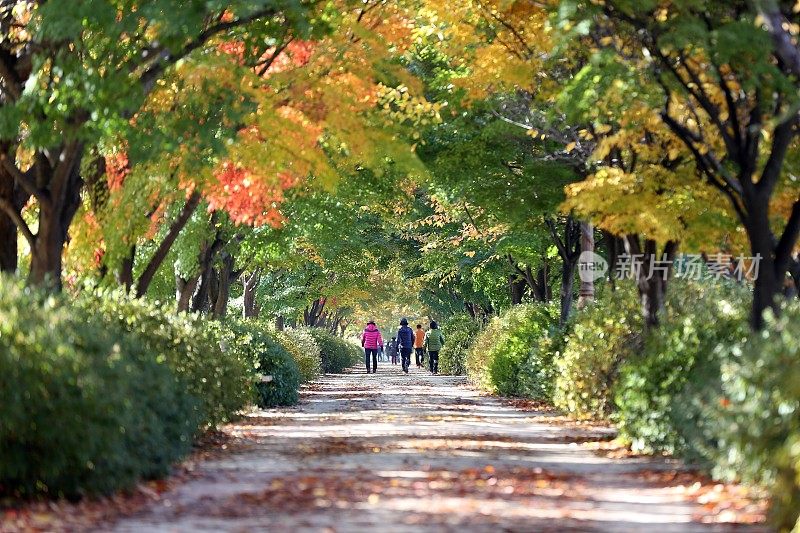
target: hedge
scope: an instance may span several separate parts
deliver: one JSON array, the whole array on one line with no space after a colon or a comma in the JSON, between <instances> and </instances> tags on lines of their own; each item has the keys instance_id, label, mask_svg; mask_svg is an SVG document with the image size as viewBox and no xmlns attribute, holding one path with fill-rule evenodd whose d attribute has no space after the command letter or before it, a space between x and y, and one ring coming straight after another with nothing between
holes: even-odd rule
<instances>
[{"instance_id":1,"label":"hedge","mask_svg":"<svg viewBox=\"0 0 800 533\"><path fill-rule=\"evenodd\" d=\"M498 317L494 317L484 331L479 334L468 352L466 363L468 377L481 389L498 394L547 398L552 376L552 354L542 353L536 350L541 340L549 335L557 327L558 317L555 307L542 304L525 304L514 306Z\"/></svg>"},{"instance_id":2,"label":"hedge","mask_svg":"<svg viewBox=\"0 0 800 533\"><path fill-rule=\"evenodd\" d=\"M634 288L627 284L620 284L617 290L606 294L575 313L568 327L563 350L555 360L555 380L553 398L554 404L578 419L605 418L610 416L614 408L614 386L621 364L631 353L635 353L640 349L643 329L639 304Z\"/></svg>"},{"instance_id":3,"label":"hedge","mask_svg":"<svg viewBox=\"0 0 800 533\"><path fill-rule=\"evenodd\" d=\"M322 369L324 373L340 373L349 368L363 361L364 354L361 348L354 344L344 340L320 328L310 328L310 332L316 341L321 351L321 357Z\"/></svg>"},{"instance_id":4,"label":"hedge","mask_svg":"<svg viewBox=\"0 0 800 533\"><path fill-rule=\"evenodd\" d=\"M231 319L225 322L220 329L227 349L239 359L248 361L255 374L255 382L256 402L258 406L264 408L293 405L299 401L298 391L300 382L300 374L298 366L291 354L280 341L277 334L271 331L256 320Z\"/></svg>"},{"instance_id":5,"label":"hedge","mask_svg":"<svg viewBox=\"0 0 800 533\"><path fill-rule=\"evenodd\" d=\"M296 361L274 334L252 321L213 322L194 315L176 314L172 308L142 299L132 299L118 292L90 291L71 299L66 295L51 296L3 278L0 282L0 421L0 496L23 497L38 495L75 498L90 494L105 494L134 485L138 480L161 476L191 449L193 438L205 429L231 420L256 397L261 406L286 405L297 402L300 375ZM270 380L257 380L263 373Z\"/></svg>"},{"instance_id":6,"label":"hedge","mask_svg":"<svg viewBox=\"0 0 800 533\"><path fill-rule=\"evenodd\" d=\"M184 386L176 386L176 377L165 359L153 356L141 338L112 323L105 323L69 304L61 297L49 297L20 287L7 278L0 283L0 405L0 493L15 496L28 496L38 493L72 498L91 493L106 493L131 486L139 479L164 475L173 463L189 450L200 420L196 400Z\"/></svg>"},{"instance_id":7,"label":"hedge","mask_svg":"<svg viewBox=\"0 0 800 533\"><path fill-rule=\"evenodd\" d=\"M704 404L716 401L721 389L720 366L728 358L731 343L740 344L749 334L747 292L737 287L713 284L682 283L677 281L671 284L669 298L659 326L649 333L640 352L623 363L615 392L616 412L613 417L620 430L620 435L629 441L633 450L639 452L662 452L681 455L694 462L707 460L709 446L716 448L716 437L708 433L708 414Z\"/></svg>"},{"instance_id":8,"label":"hedge","mask_svg":"<svg viewBox=\"0 0 800 533\"><path fill-rule=\"evenodd\" d=\"M306 383L312 381L318 377L322 372L321 350L312 333L305 327L300 327L296 328L289 328L284 331L279 333L278 337L280 341L293 357L298 366L302 383Z\"/></svg>"},{"instance_id":9,"label":"hedge","mask_svg":"<svg viewBox=\"0 0 800 533\"><path fill-rule=\"evenodd\" d=\"M469 348L480 333L481 329L480 323L466 314L451 316L441 324L446 337L446 343L440 352L439 361L439 370L441 374L458 375L466 375L466 359Z\"/></svg>"},{"instance_id":10,"label":"hedge","mask_svg":"<svg viewBox=\"0 0 800 533\"><path fill-rule=\"evenodd\" d=\"M173 307L142 299L129 298L123 293L98 291L81 297L77 301L87 313L91 314L93 320L101 320L113 327L120 327L137 336L145 350L168 365L176 374L176 386L188 388L189 392L200 401L198 409L204 427L210 427L230 421L237 413L252 401L252 360L248 360L239 352L222 349L220 342L224 328L196 314L176 313Z\"/></svg>"}]
</instances>

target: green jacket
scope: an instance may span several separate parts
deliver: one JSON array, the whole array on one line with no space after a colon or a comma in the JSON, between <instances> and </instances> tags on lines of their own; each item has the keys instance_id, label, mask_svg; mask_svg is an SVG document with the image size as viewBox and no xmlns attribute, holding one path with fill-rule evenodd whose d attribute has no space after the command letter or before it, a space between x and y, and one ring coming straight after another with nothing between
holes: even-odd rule
<instances>
[{"instance_id":1,"label":"green jacket","mask_svg":"<svg viewBox=\"0 0 800 533\"><path fill-rule=\"evenodd\" d=\"M441 350L445 343L445 339L440 329L431 329L426 333L424 341L424 346L428 351L432 351L437 352Z\"/></svg>"}]
</instances>

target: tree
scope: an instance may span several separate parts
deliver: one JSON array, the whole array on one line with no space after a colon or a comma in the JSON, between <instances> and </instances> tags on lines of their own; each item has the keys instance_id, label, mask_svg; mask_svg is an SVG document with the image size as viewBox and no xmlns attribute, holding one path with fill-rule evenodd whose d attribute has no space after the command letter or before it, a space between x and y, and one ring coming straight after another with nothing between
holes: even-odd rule
<instances>
[{"instance_id":1,"label":"tree","mask_svg":"<svg viewBox=\"0 0 800 533\"><path fill-rule=\"evenodd\" d=\"M79 207L82 184L81 162L87 147L126 128L126 120L135 115L166 72L184 58L200 57L217 35L243 33L267 40L276 27L270 21L285 20L299 27L310 18L315 4L298 3L279 12L271 2L212 2L191 10L179 0L153 0L143 3L95 0L77 3L64 11L60 3L4 2L0 9L0 18L6 38L0 45L0 77L2 81L2 104L0 108L0 137L7 142L0 157L6 179L13 178L14 187L35 201L38 213L35 234L22 216L12 197L3 197L0 207L27 241L31 251L30 281L37 284L48 282L60 287L62 253L70 223Z\"/></svg>"},{"instance_id":2,"label":"tree","mask_svg":"<svg viewBox=\"0 0 800 533\"><path fill-rule=\"evenodd\" d=\"M689 150L702 177L726 197L747 235L751 255L760 259L758 276L755 280L751 321L754 328L763 327L763 312L769 308L777 309L776 296L782 288L800 232L800 200L786 168L787 155L796 141L798 121L796 106L798 94L791 48L785 47L785 36L773 24L782 15L783 4L771 4L765 19L758 21L750 3L741 1L700 4L680 2L632 4L625 2L605 1L596 9L574 3L571 10L564 10L573 20L590 12L597 12L597 31L606 35L620 35L603 41L621 57L646 67L663 92L662 120ZM776 197L786 194L793 198L785 215L776 217Z\"/></svg>"},{"instance_id":3,"label":"tree","mask_svg":"<svg viewBox=\"0 0 800 533\"><path fill-rule=\"evenodd\" d=\"M565 85L558 101L561 107L569 110L568 119L589 125L579 136L595 148L587 158L592 172L582 181L567 186L567 199L563 206L564 211L590 220L603 230L621 239L625 248L626 274L634 277L639 291L644 322L648 326L658 326L660 312L664 305L671 270L670 266L680 245L692 252L718 252L734 232L731 213L713 202L717 192L709 186L697 182L697 172L691 154L659 118L656 106L652 106L655 87L648 86L646 77L612 57L600 55L581 69L571 82ZM591 102L586 98L588 93L594 98ZM636 99L624 98L635 94Z\"/></svg>"},{"instance_id":4,"label":"tree","mask_svg":"<svg viewBox=\"0 0 800 533\"><path fill-rule=\"evenodd\" d=\"M287 29L275 37L273 47L253 46L245 33L219 43L201 63L173 69L151 94L121 145L130 162L121 186L112 191L100 221L105 233L104 256L108 269L141 273L137 280L127 274L119 276L143 296L197 206L219 213L243 229L226 235L241 235L244 241L252 231L244 226L279 226L287 221L281 209L287 190L310 182L313 188L331 188L343 172L384 163L389 156L397 166L421 168L410 145L397 129L435 118L436 107L410 95L408 87L391 88L382 82L391 74L393 81L407 79L389 59L401 43L405 24L397 7L378 2L355 6L341 2L338 33L312 29L311 39L302 39ZM201 250L189 253L200 271L183 271L175 280L180 307L186 306L186 292L206 292L202 265L211 265L208 274L236 273L255 266L234 256L235 267L223 267L237 247L224 242L212 247L219 236L194 242ZM395 38L392 49L382 39ZM160 244L154 247L151 240L158 236ZM153 224L169 227L154 231Z\"/></svg>"}]
</instances>

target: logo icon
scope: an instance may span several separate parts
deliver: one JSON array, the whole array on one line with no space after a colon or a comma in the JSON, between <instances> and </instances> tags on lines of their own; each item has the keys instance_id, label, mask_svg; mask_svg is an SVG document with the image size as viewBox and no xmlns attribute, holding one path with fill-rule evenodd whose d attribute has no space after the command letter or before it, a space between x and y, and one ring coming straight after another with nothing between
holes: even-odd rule
<instances>
[{"instance_id":1,"label":"logo icon","mask_svg":"<svg viewBox=\"0 0 800 533\"><path fill-rule=\"evenodd\" d=\"M580 254L578 265L579 275L582 282L592 282L604 277L608 271L608 262L600 255L590 251L585 251Z\"/></svg>"}]
</instances>

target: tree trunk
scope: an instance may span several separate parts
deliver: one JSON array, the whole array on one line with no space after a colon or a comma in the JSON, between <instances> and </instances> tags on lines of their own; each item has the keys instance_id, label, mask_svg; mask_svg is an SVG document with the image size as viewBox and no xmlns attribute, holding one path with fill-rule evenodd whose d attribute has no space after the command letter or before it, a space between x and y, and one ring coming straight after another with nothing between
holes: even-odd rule
<instances>
[{"instance_id":1,"label":"tree trunk","mask_svg":"<svg viewBox=\"0 0 800 533\"><path fill-rule=\"evenodd\" d=\"M578 307L582 308L588 303L593 301L595 294L594 279L588 265L592 262L592 258L595 250L594 233L594 227L589 222L581 222L580 225L581 238L580 236L581 260L579 266L579 271L583 273L579 288Z\"/></svg>"},{"instance_id":2,"label":"tree trunk","mask_svg":"<svg viewBox=\"0 0 800 533\"><path fill-rule=\"evenodd\" d=\"M469 302L465 302L464 305L466 310L473 320L476 320L477 318L476 310L474 305Z\"/></svg>"},{"instance_id":3,"label":"tree trunk","mask_svg":"<svg viewBox=\"0 0 800 533\"><path fill-rule=\"evenodd\" d=\"M40 225L35 245L31 252L31 260L29 278L29 282L35 285L47 285L57 290L61 289L62 252L65 242L65 238L60 236L65 232L56 218L51 215L41 215L39 219Z\"/></svg>"},{"instance_id":4,"label":"tree trunk","mask_svg":"<svg viewBox=\"0 0 800 533\"><path fill-rule=\"evenodd\" d=\"M286 321L284 316L280 315L276 318L276 329L279 331L284 331L286 326Z\"/></svg>"},{"instance_id":5,"label":"tree trunk","mask_svg":"<svg viewBox=\"0 0 800 533\"><path fill-rule=\"evenodd\" d=\"M199 273L186 279L176 275L176 293L177 307L179 312L183 312L189 310L192 297L197 287L200 276Z\"/></svg>"},{"instance_id":6,"label":"tree trunk","mask_svg":"<svg viewBox=\"0 0 800 533\"><path fill-rule=\"evenodd\" d=\"M260 310L256 300L258 286L260 281L260 270L256 269L248 275L245 275L243 283L244 288L243 293L243 318L258 318Z\"/></svg>"},{"instance_id":7,"label":"tree trunk","mask_svg":"<svg viewBox=\"0 0 800 533\"><path fill-rule=\"evenodd\" d=\"M117 276L118 283L125 287L126 292L129 292L133 284L133 271L135 258L136 246L132 245L127 256L123 258Z\"/></svg>"},{"instance_id":8,"label":"tree trunk","mask_svg":"<svg viewBox=\"0 0 800 533\"><path fill-rule=\"evenodd\" d=\"M80 196L82 181L80 174L80 164L83 148L80 143L72 143L61 150L58 164L53 168L41 168L42 175L50 174L47 178L47 194L39 201L38 231L35 237L31 252L31 267L29 275L29 283L36 285L47 285L58 291L61 287L62 259L63 250L67 240L69 227L81 201ZM42 160L38 165L46 165ZM40 160L45 159L41 155Z\"/></svg>"},{"instance_id":9,"label":"tree trunk","mask_svg":"<svg viewBox=\"0 0 800 533\"><path fill-rule=\"evenodd\" d=\"M774 247L769 243L763 240L767 232L763 231L758 228L753 228L748 232L751 243L751 252L753 257L760 257L758 276L754 279L753 300L750 319L751 325L756 331L764 328L764 312L768 309L772 309L775 314L779 312L776 297L782 289L782 283L786 273L781 271L780 278L776 272L776 266L773 254Z\"/></svg>"},{"instance_id":10,"label":"tree trunk","mask_svg":"<svg viewBox=\"0 0 800 533\"><path fill-rule=\"evenodd\" d=\"M62 254L66 241L68 227L64 226L62 222L61 210L54 211L50 209L43 209L40 206L39 225L34 247L31 251L31 261L29 277L29 282L34 285L43 286L48 286L56 290L61 290Z\"/></svg>"},{"instance_id":11,"label":"tree trunk","mask_svg":"<svg viewBox=\"0 0 800 533\"><path fill-rule=\"evenodd\" d=\"M191 308L196 312L202 312L207 310L209 305L209 295L211 291L211 285L214 280L213 269L213 261L216 255L224 244L217 232L212 243L204 242L199 253L198 261L200 278L199 285L194 295Z\"/></svg>"},{"instance_id":12,"label":"tree trunk","mask_svg":"<svg viewBox=\"0 0 800 533\"><path fill-rule=\"evenodd\" d=\"M214 318L221 319L225 317L227 310L230 294L230 288L232 284L238 276L234 269L234 265L235 261L233 256L227 253L223 253L222 258L221 265L218 272L217 292L214 304L213 313Z\"/></svg>"},{"instance_id":13,"label":"tree trunk","mask_svg":"<svg viewBox=\"0 0 800 533\"><path fill-rule=\"evenodd\" d=\"M541 302L548 302L552 297L551 290L549 284L549 278L548 274L549 266L546 261L537 271L536 280L536 288L534 292L534 300Z\"/></svg>"},{"instance_id":14,"label":"tree trunk","mask_svg":"<svg viewBox=\"0 0 800 533\"><path fill-rule=\"evenodd\" d=\"M672 266L679 243L669 240L660 254L655 240L646 239L643 247L638 235L626 235L624 240L626 253L633 262L633 271L640 299L642 314L646 328L653 328L659 325L660 313L665 306L667 287L671 278Z\"/></svg>"},{"instance_id":15,"label":"tree trunk","mask_svg":"<svg viewBox=\"0 0 800 533\"><path fill-rule=\"evenodd\" d=\"M562 261L561 301L560 324L565 325L568 321L572 306L573 288L574 277L580 255L581 234L580 225L571 215L564 219L563 236L559 236L555 223L552 219L547 219L546 224Z\"/></svg>"},{"instance_id":16,"label":"tree trunk","mask_svg":"<svg viewBox=\"0 0 800 533\"><path fill-rule=\"evenodd\" d=\"M344 317L344 315L341 309L337 309L333 316L331 317L329 326L328 327L329 332L333 335L338 335L339 326Z\"/></svg>"},{"instance_id":17,"label":"tree trunk","mask_svg":"<svg viewBox=\"0 0 800 533\"><path fill-rule=\"evenodd\" d=\"M509 285L511 300L512 305L518 305L522 303L527 285L526 281L515 275L511 275L509 278Z\"/></svg>"},{"instance_id":18,"label":"tree trunk","mask_svg":"<svg viewBox=\"0 0 800 533\"><path fill-rule=\"evenodd\" d=\"M562 262L562 274L560 294L560 323L563 325L567 323L571 312L574 288L574 281L577 264L577 260L566 260Z\"/></svg>"},{"instance_id":19,"label":"tree trunk","mask_svg":"<svg viewBox=\"0 0 800 533\"><path fill-rule=\"evenodd\" d=\"M13 220L7 215L0 211L0 271L13 274L16 273L18 262L18 242L17 244L18 232L17 227ZM15 210L21 209L22 205L16 198L21 195L15 193L15 185L12 177L0 165L0 198L13 206Z\"/></svg>"},{"instance_id":20,"label":"tree trunk","mask_svg":"<svg viewBox=\"0 0 800 533\"><path fill-rule=\"evenodd\" d=\"M206 251L202 255L202 261L200 264L200 273L199 284L192 300L191 309L196 312L202 312L207 310L211 289L213 274L212 260L213 258L212 254Z\"/></svg>"},{"instance_id":21,"label":"tree trunk","mask_svg":"<svg viewBox=\"0 0 800 533\"><path fill-rule=\"evenodd\" d=\"M800 297L800 261L797 256L793 256L790 261L788 271L791 278L791 289L786 289L786 296L790 298Z\"/></svg>"},{"instance_id":22,"label":"tree trunk","mask_svg":"<svg viewBox=\"0 0 800 533\"><path fill-rule=\"evenodd\" d=\"M322 297L313 301L304 311L304 323L306 326L313 327L317 326L320 318L323 314L326 302L326 298Z\"/></svg>"},{"instance_id":23,"label":"tree trunk","mask_svg":"<svg viewBox=\"0 0 800 533\"><path fill-rule=\"evenodd\" d=\"M616 289L616 274L618 258L621 250L624 250L624 242L620 237L604 231L604 240L608 243L609 255L609 261L608 280L613 293Z\"/></svg>"}]
</instances>

